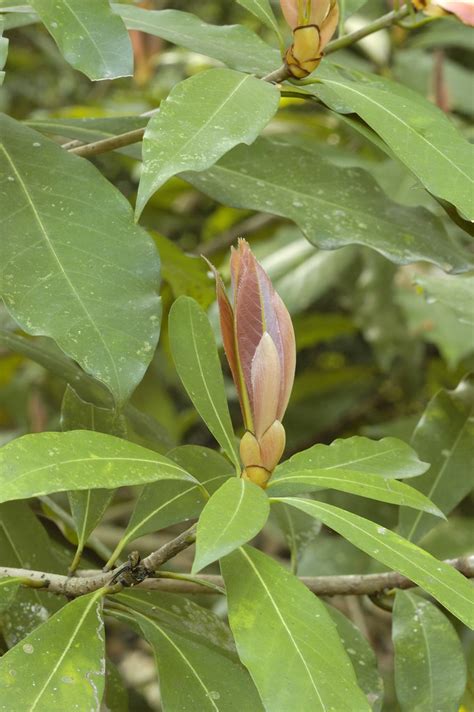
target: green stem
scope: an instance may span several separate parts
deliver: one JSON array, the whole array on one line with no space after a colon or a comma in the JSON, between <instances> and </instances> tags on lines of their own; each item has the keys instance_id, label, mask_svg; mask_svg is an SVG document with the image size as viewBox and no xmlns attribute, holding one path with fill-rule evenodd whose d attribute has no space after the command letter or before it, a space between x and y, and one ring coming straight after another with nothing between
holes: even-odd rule
<instances>
[{"instance_id":1,"label":"green stem","mask_svg":"<svg viewBox=\"0 0 474 712\"><path fill-rule=\"evenodd\" d=\"M197 577L191 575L172 572L164 571L160 571L157 575L158 578L169 579L194 583L213 590L217 593L221 594L225 594L225 590L220 586L210 581Z\"/></svg>"},{"instance_id":2,"label":"green stem","mask_svg":"<svg viewBox=\"0 0 474 712\"><path fill-rule=\"evenodd\" d=\"M402 8L390 12L365 26L360 29L334 40L327 45L324 51L325 56L341 49L348 47L367 36L395 24L400 20L410 14L411 10L411 4L405 4Z\"/></svg>"}]
</instances>

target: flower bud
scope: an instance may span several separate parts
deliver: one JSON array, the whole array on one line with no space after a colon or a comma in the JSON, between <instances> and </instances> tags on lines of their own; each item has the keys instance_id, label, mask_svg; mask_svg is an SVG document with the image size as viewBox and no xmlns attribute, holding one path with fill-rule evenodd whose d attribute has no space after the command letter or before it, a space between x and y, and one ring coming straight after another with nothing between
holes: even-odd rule
<instances>
[{"instance_id":1,"label":"flower bud","mask_svg":"<svg viewBox=\"0 0 474 712\"><path fill-rule=\"evenodd\" d=\"M465 24L470 26L474 26L474 4L473 0L412 0L414 7L418 10L425 12L425 14L432 16L454 15Z\"/></svg>"},{"instance_id":2,"label":"flower bud","mask_svg":"<svg viewBox=\"0 0 474 712\"><path fill-rule=\"evenodd\" d=\"M221 278L215 270L217 294L224 348L238 394L246 430L240 445L241 458L244 467L242 476L264 487L281 457L285 446L285 432L281 422L288 403L294 379L296 353L294 331L288 311L273 287L270 280L252 253L246 240L240 239L237 250L232 249L231 262L231 272L233 292L233 305L228 299Z\"/></svg>"},{"instance_id":3,"label":"flower bud","mask_svg":"<svg viewBox=\"0 0 474 712\"><path fill-rule=\"evenodd\" d=\"M293 31L293 42L286 52L284 59L288 69L292 76L299 79L308 76L316 69L322 58L324 48L336 30L339 18L339 12L337 0L279 0L286 20Z\"/></svg>"}]
</instances>

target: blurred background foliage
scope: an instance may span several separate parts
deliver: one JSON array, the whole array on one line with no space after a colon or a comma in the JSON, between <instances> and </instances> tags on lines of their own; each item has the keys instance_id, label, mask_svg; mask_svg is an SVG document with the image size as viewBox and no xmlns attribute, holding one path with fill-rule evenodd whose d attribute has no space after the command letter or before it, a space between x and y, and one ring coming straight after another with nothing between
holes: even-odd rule
<instances>
[{"instance_id":1,"label":"blurred background foliage","mask_svg":"<svg viewBox=\"0 0 474 712\"><path fill-rule=\"evenodd\" d=\"M228 277L229 246L241 235L246 237L293 315L298 349L297 376L285 422L288 438L287 455L316 443L357 434L377 438L392 435L409 442L414 428L428 402L440 388L454 389L466 372L474 370L474 335L472 327L459 321L451 304L434 299L428 284L442 272L424 263L398 267L370 249L352 245L332 252L317 250L292 223L271 215L240 210L221 205L174 177L151 198L140 221L155 238L162 262L164 319L160 344L147 373L125 413L129 437L163 453L182 443L216 446L181 387L170 358L166 316L174 298L187 293L209 310L217 330L213 279L200 254L204 254ZM178 81L214 64L210 59L140 33L133 33L136 68L135 78L92 83L65 63L43 26L28 23L28 15L11 15L5 29L10 42L5 82L0 95L0 110L31 124L49 119L117 118L138 115L156 108ZM415 89L442 107L466 136L471 136L474 96L469 74L473 67L474 47L470 30L454 20L430 23L411 32L399 26L378 33L337 55L338 63L378 72ZM4 309L0 310L0 438L0 444L24 433L59 429L65 384L61 374L67 368L76 376L77 393L87 400L95 386L46 339L29 340L16 350L17 328ZM366 140L352 123L316 105L284 97L280 111L265 133L302 144L340 166L363 166L394 201L409 205L422 205L443 220L448 231L463 239L462 233L407 169ZM363 573L374 569L368 557L326 530L319 534L302 513L296 525L300 543L298 573L304 575ZM370 639L386 676L386 710L398 710L390 689L391 647L388 616L378 608L349 597L339 604ZM140 5L152 9L174 8L195 13L205 21L217 24L244 23L273 44L268 30L233 0L146 0ZM451 519L434 527L421 544L438 557L455 557L473 550L472 499L461 502ZM100 171L134 204L140 169L138 145L93 158ZM122 665L123 676L142 674L134 709L157 709L153 664L137 641L128 661L134 673ZM131 510L136 493L121 490L95 534L110 549L118 542ZM61 495L42 504L41 516L60 558L71 557L55 527L73 541L74 534L53 508L63 503ZM275 516L263 546L274 555L290 558L284 523ZM390 9L384 1L370 0L346 19L346 30L352 30ZM344 493L325 493L324 498L371 518L375 503ZM235 391L225 369L232 415L237 434L243 430ZM376 519L387 526L396 526L396 508L377 503ZM167 534L162 532L135 541L131 547L148 551ZM40 342L51 358L35 357L35 344ZM74 136L65 129L57 140L68 141ZM99 564L92 549L88 553L90 565ZM138 117L129 127L144 125Z\"/></svg>"}]
</instances>

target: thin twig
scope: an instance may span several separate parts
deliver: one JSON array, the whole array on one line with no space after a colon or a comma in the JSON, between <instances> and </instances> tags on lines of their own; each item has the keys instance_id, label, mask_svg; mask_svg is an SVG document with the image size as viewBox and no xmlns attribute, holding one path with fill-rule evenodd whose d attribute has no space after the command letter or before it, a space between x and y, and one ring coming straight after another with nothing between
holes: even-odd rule
<instances>
[{"instance_id":1,"label":"thin twig","mask_svg":"<svg viewBox=\"0 0 474 712\"><path fill-rule=\"evenodd\" d=\"M69 149L69 152L83 157L89 157L118 149L141 141L145 132L145 127L121 134L89 143Z\"/></svg>"},{"instance_id":2,"label":"thin twig","mask_svg":"<svg viewBox=\"0 0 474 712\"><path fill-rule=\"evenodd\" d=\"M303 577L299 579L314 593L321 596L348 595L372 595L394 589L407 589L417 586L414 582L397 572L385 572L377 574ZM96 590L116 578L122 566L108 573L99 573L88 577L74 578L50 573L5 567L0 567L0 577L19 577L25 580L25 584L37 586L42 584L48 592L77 596ZM138 585L140 589L155 590L185 594L195 594L213 593L217 592L196 582L158 578L148 578ZM468 578L474 578L474 555L471 555L443 561ZM179 551L176 539L150 555L154 564L158 561L161 565ZM223 578L219 576L200 575L199 579L206 583L222 588L224 584ZM188 530L177 538L181 543L180 551L189 546L192 533Z\"/></svg>"},{"instance_id":3,"label":"thin twig","mask_svg":"<svg viewBox=\"0 0 474 712\"><path fill-rule=\"evenodd\" d=\"M410 5L406 4L402 8L390 12L361 28L360 29L334 40L327 45L324 51L325 56L343 48L350 46L365 37L388 27L409 15L412 10Z\"/></svg>"}]
</instances>

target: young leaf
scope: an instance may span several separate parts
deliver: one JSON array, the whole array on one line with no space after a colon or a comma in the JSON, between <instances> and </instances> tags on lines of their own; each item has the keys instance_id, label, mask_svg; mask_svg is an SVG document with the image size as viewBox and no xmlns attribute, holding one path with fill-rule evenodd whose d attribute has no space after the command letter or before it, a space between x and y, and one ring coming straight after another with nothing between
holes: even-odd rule
<instances>
[{"instance_id":1,"label":"young leaf","mask_svg":"<svg viewBox=\"0 0 474 712\"><path fill-rule=\"evenodd\" d=\"M372 441L366 438L354 437L348 441L337 440L329 446L317 445L294 456L278 467L268 486L268 492L273 496L296 494L327 488L347 492L369 498L422 510L438 516L443 516L442 512L426 497L413 488L388 476L384 476L384 470L390 474L395 463L398 470L398 477L402 477L405 469L413 474L425 472L428 465L418 460L414 451L401 441L391 438L387 438L381 441Z\"/></svg>"},{"instance_id":2,"label":"young leaf","mask_svg":"<svg viewBox=\"0 0 474 712\"><path fill-rule=\"evenodd\" d=\"M63 431L83 429L111 434L118 437L126 438L127 430L125 417L114 410L98 407L81 399L71 387L67 385L61 408L61 426ZM102 518L113 496L113 491L101 489L69 492L68 497L71 513L75 523L78 540L76 555L70 569L75 569L79 562L85 545L90 535Z\"/></svg>"},{"instance_id":3,"label":"young leaf","mask_svg":"<svg viewBox=\"0 0 474 712\"><path fill-rule=\"evenodd\" d=\"M193 299L183 296L174 302L169 315L169 335L172 354L180 378L190 398L209 429L234 464L238 472L240 472L240 461L237 451L225 393L222 372L212 329L206 314Z\"/></svg>"},{"instance_id":4,"label":"young leaf","mask_svg":"<svg viewBox=\"0 0 474 712\"><path fill-rule=\"evenodd\" d=\"M93 81L133 75L133 58L130 40L122 20L112 13L108 0L63 0L59 3L54 0L31 0L32 7L38 14L55 40L63 56L72 66L81 71Z\"/></svg>"},{"instance_id":5,"label":"young leaf","mask_svg":"<svg viewBox=\"0 0 474 712\"><path fill-rule=\"evenodd\" d=\"M102 488L113 489L127 485L143 484L160 480L184 480L196 482L191 475L167 458L152 451L118 438L100 433L85 431L71 431L64 433L42 433L27 435L12 441L0 449L0 502L37 496L53 492Z\"/></svg>"},{"instance_id":6,"label":"young leaf","mask_svg":"<svg viewBox=\"0 0 474 712\"><path fill-rule=\"evenodd\" d=\"M198 484L178 481L160 481L144 487L137 501L126 530L108 563L109 567L128 543L143 535L198 516L207 501ZM168 457L193 476L211 495L227 479L233 475L230 463L218 453L207 448L189 445L176 448L168 453Z\"/></svg>"},{"instance_id":7,"label":"young leaf","mask_svg":"<svg viewBox=\"0 0 474 712\"><path fill-rule=\"evenodd\" d=\"M320 519L327 526L337 532L357 547L385 565L407 577L433 596L446 608L468 626L474 628L474 589L466 578L452 567L436 559L422 549L397 534L382 527L371 521L335 506L316 501L285 497L280 500Z\"/></svg>"},{"instance_id":8,"label":"young leaf","mask_svg":"<svg viewBox=\"0 0 474 712\"><path fill-rule=\"evenodd\" d=\"M209 170L198 173L185 173L183 177L202 192L221 202L234 207L264 211L291 219L299 226L311 243L329 250L356 243L373 248L392 261L401 264L422 260L434 263L444 269L460 271L468 269L474 264L472 256L447 234L441 221L424 208L412 208L395 203L384 194L368 172L360 168L338 166L302 147L298 147L280 140L259 138L251 147L237 146Z\"/></svg>"},{"instance_id":9,"label":"young leaf","mask_svg":"<svg viewBox=\"0 0 474 712\"><path fill-rule=\"evenodd\" d=\"M11 238L2 242L0 266L0 291L9 310L27 334L51 336L64 352L73 358L92 376L107 385L118 404L125 401L142 378L154 352L159 334L161 308L157 290L159 286L159 261L155 246L146 233L133 223L132 211L127 201L89 162L66 151L52 141L2 114L0 118L0 172L6 176L2 191L4 229Z\"/></svg>"},{"instance_id":10,"label":"young leaf","mask_svg":"<svg viewBox=\"0 0 474 712\"><path fill-rule=\"evenodd\" d=\"M340 637L353 665L359 686L364 692L373 712L379 712L382 708L384 688L383 680L377 668L377 659L374 652L366 639L354 623L332 605L327 605L327 610L335 624Z\"/></svg>"},{"instance_id":11,"label":"young leaf","mask_svg":"<svg viewBox=\"0 0 474 712\"><path fill-rule=\"evenodd\" d=\"M263 527L269 515L269 505L268 498L263 490L253 483L242 478L233 477L229 479L215 492L206 505L199 519L197 531L195 560L193 564L192 573L196 573L211 563L219 559L253 538Z\"/></svg>"},{"instance_id":12,"label":"young leaf","mask_svg":"<svg viewBox=\"0 0 474 712\"><path fill-rule=\"evenodd\" d=\"M414 487L428 496L447 516L461 500L470 492L474 485L474 470L472 466L474 459L474 378L472 374L462 381L454 391L441 390L430 402L416 428L412 438L412 445L423 459L431 463L430 469L413 483ZM412 541L419 541L437 522L431 515L401 511L400 516L400 533Z\"/></svg>"},{"instance_id":13,"label":"young leaf","mask_svg":"<svg viewBox=\"0 0 474 712\"><path fill-rule=\"evenodd\" d=\"M5 710L57 710L75 709L79 700L84 709L98 710L104 689L105 668L103 622L101 613L103 589L78 598L65 606L57 613L22 640L0 659L0 686L2 691L1 702Z\"/></svg>"},{"instance_id":14,"label":"young leaf","mask_svg":"<svg viewBox=\"0 0 474 712\"><path fill-rule=\"evenodd\" d=\"M238 0L236 1L251 13L270 29L274 31L278 38L282 41L279 27L271 6L269 0Z\"/></svg>"},{"instance_id":15,"label":"young leaf","mask_svg":"<svg viewBox=\"0 0 474 712\"><path fill-rule=\"evenodd\" d=\"M32 568L36 570L63 573L51 549L51 541L43 527L26 502L15 501L0 505L0 565L24 569ZM14 645L61 607L62 599L56 595L47 593L31 587L21 587L13 601L0 615L2 634L9 647Z\"/></svg>"},{"instance_id":16,"label":"young leaf","mask_svg":"<svg viewBox=\"0 0 474 712\"><path fill-rule=\"evenodd\" d=\"M227 656L167 628L154 619L135 611L134 616L144 635L152 647L157 661L160 680L160 688L164 708L184 712L239 712L243 710L264 712L254 686L246 670Z\"/></svg>"},{"instance_id":17,"label":"young leaf","mask_svg":"<svg viewBox=\"0 0 474 712\"><path fill-rule=\"evenodd\" d=\"M240 25L218 26L207 24L193 14L171 9L154 11L122 4L113 4L113 10L121 16L128 30L138 30L159 37L177 45L218 60L231 68L259 76L263 76L282 65L280 53L260 39L254 32Z\"/></svg>"},{"instance_id":18,"label":"young leaf","mask_svg":"<svg viewBox=\"0 0 474 712\"><path fill-rule=\"evenodd\" d=\"M418 595L405 591L397 591L393 611L392 631L395 657L395 682L397 697L403 712L436 712L440 710L447 712L457 712L466 684L466 665L462 648L456 632L449 620L436 606Z\"/></svg>"},{"instance_id":19,"label":"young leaf","mask_svg":"<svg viewBox=\"0 0 474 712\"><path fill-rule=\"evenodd\" d=\"M345 710L349 699L353 712L368 712L370 708L364 695L358 687L353 669L325 607L302 583L271 558L250 547L241 547L220 561L226 586L229 608L229 620L236 642L240 658L250 671L266 709L272 712L287 712L291 710L310 710L314 712L323 712L330 709Z\"/></svg>"},{"instance_id":20,"label":"young leaf","mask_svg":"<svg viewBox=\"0 0 474 712\"><path fill-rule=\"evenodd\" d=\"M147 125L143 141L143 171L139 186L135 213L138 218L150 197L172 176L186 170L201 171L211 166L224 154L239 143L251 144L277 111L280 95L275 86L249 75L224 68L217 68L202 72L175 85L167 99L161 103L159 113L152 117Z\"/></svg>"},{"instance_id":21,"label":"young leaf","mask_svg":"<svg viewBox=\"0 0 474 712\"><path fill-rule=\"evenodd\" d=\"M474 149L438 107L421 95L400 84L372 74L346 69L325 62L318 72L318 83L304 89L318 96L333 109L345 113L356 112L368 125L372 127L393 151L398 158L408 166L422 182L428 191L456 206L466 219L474 219L474 210L472 166L474 158Z\"/></svg>"}]
</instances>

